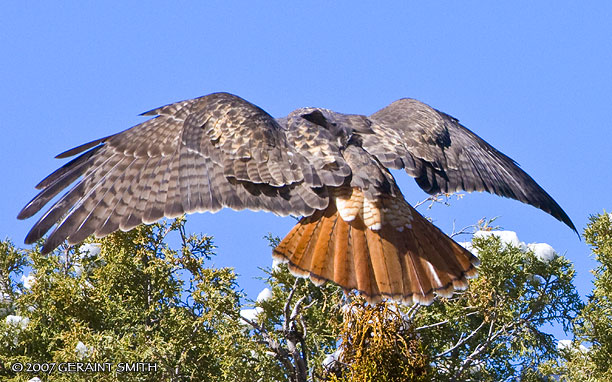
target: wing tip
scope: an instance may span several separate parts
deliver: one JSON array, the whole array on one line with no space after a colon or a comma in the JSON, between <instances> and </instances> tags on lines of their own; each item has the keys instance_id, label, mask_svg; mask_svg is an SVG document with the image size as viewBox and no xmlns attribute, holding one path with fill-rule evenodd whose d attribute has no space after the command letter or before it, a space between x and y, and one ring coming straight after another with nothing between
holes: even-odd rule
<instances>
[{"instance_id":1,"label":"wing tip","mask_svg":"<svg viewBox=\"0 0 612 382\"><path fill-rule=\"evenodd\" d=\"M570 216L565 215L566 219L562 220L560 220L564 223L577 234L578 237L581 241L581 236L579 232L574 224L569 217Z\"/></svg>"},{"instance_id":2,"label":"wing tip","mask_svg":"<svg viewBox=\"0 0 612 382\"><path fill-rule=\"evenodd\" d=\"M108 136L94 140L78 146L74 147L59 154L54 157L57 159L64 159L76 155L100 144L105 142L116 134Z\"/></svg>"},{"instance_id":3,"label":"wing tip","mask_svg":"<svg viewBox=\"0 0 612 382\"><path fill-rule=\"evenodd\" d=\"M159 115L160 108L155 108L138 114L138 116L155 116Z\"/></svg>"},{"instance_id":4,"label":"wing tip","mask_svg":"<svg viewBox=\"0 0 612 382\"><path fill-rule=\"evenodd\" d=\"M30 211L27 211L27 206L26 206L18 213L16 218L19 220L23 220L27 219L33 215Z\"/></svg>"}]
</instances>

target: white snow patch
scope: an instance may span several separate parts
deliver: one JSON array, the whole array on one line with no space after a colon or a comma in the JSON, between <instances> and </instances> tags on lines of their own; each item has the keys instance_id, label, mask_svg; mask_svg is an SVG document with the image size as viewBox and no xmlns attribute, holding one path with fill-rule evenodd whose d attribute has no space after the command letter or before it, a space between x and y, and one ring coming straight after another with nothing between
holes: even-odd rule
<instances>
[{"instance_id":1,"label":"white snow patch","mask_svg":"<svg viewBox=\"0 0 612 382\"><path fill-rule=\"evenodd\" d=\"M83 342L79 341L76 346L75 349L76 354L79 359L82 359L88 356L90 352L90 350Z\"/></svg>"},{"instance_id":2,"label":"white snow patch","mask_svg":"<svg viewBox=\"0 0 612 382\"><path fill-rule=\"evenodd\" d=\"M253 309L242 309L240 312L241 317L251 321L257 321L257 317L263 310L262 308L258 307L257 307Z\"/></svg>"},{"instance_id":3,"label":"white snow patch","mask_svg":"<svg viewBox=\"0 0 612 382\"><path fill-rule=\"evenodd\" d=\"M31 289L31 288L36 280L34 275L30 274L27 276L21 276L21 280L23 284L26 289Z\"/></svg>"},{"instance_id":4,"label":"white snow patch","mask_svg":"<svg viewBox=\"0 0 612 382\"><path fill-rule=\"evenodd\" d=\"M270 299L273 295L271 290L268 288L264 288L258 295L256 301L259 302L265 301Z\"/></svg>"},{"instance_id":5,"label":"white snow patch","mask_svg":"<svg viewBox=\"0 0 612 382\"><path fill-rule=\"evenodd\" d=\"M526 246L534 252L535 256L542 262L547 263L554 259L556 257L556 253L553 247L546 243L531 243Z\"/></svg>"},{"instance_id":6,"label":"white snow patch","mask_svg":"<svg viewBox=\"0 0 612 382\"><path fill-rule=\"evenodd\" d=\"M500 238L501 242L507 245L511 245L519 248L523 250L527 248L524 242L521 242L518 238L516 232L512 231L477 231L474 235L474 237L483 237L496 236Z\"/></svg>"},{"instance_id":7,"label":"white snow patch","mask_svg":"<svg viewBox=\"0 0 612 382\"><path fill-rule=\"evenodd\" d=\"M334 363L338 361L342 353L341 347L337 349L337 350L332 353L327 355L326 357L322 362L322 366L326 368L330 368L333 364Z\"/></svg>"},{"instance_id":8,"label":"white snow patch","mask_svg":"<svg viewBox=\"0 0 612 382\"><path fill-rule=\"evenodd\" d=\"M531 282L534 285L538 286L543 284L545 280L544 279L542 276L534 274L533 274L528 277L528 278Z\"/></svg>"},{"instance_id":9,"label":"white snow patch","mask_svg":"<svg viewBox=\"0 0 612 382\"><path fill-rule=\"evenodd\" d=\"M28 382L42 382L40 378L38 377L34 377L30 379L29 378Z\"/></svg>"},{"instance_id":10,"label":"white snow patch","mask_svg":"<svg viewBox=\"0 0 612 382\"><path fill-rule=\"evenodd\" d=\"M474 237L480 237L484 238L492 236L496 236L500 238L501 242L506 245L511 245L520 249L521 251L526 252L529 250L533 251L536 257L541 261L547 263L554 259L557 255L553 247L546 243L533 243L527 244L519 240L518 235L513 231L477 231L474 235ZM477 255L477 250L473 247L471 242L459 242L460 245Z\"/></svg>"},{"instance_id":11,"label":"white snow patch","mask_svg":"<svg viewBox=\"0 0 612 382\"><path fill-rule=\"evenodd\" d=\"M0 294L0 303L6 303L11 302L11 296L7 293L4 292Z\"/></svg>"},{"instance_id":12,"label":"white snow patch","mask_svg":"<svg viewBox=\"0 0 612 382\"><path fill-rule=\"evenodd\" d=\"M560 350L561 350L573 347L572 346L572 340L564 339L566 340L559 340L557 345L557 349Z\"/></svg>"},{"instance_id":13,"label":"white snow patch","mask_svg":"<svg viewBox=\"0 0 612 382\"><path fill-rule=\"evenodd\" d=\"M344 304L343 306L342 304L341 310L343 314L347 314L350 313L355 314L358 312L358 308L349 304Z\"/></svg>"},{"instance_id":14,"label":"white snow patch","mask_svg":"<svg viewBox=\"0 0 612 382\"><path fill-rule=\"evenodd\" d=\"M586 352L590 351L590 348L587 347L581 344L580 346L579 344L579 349L582 353L586 353Z\"/></svg>"},{"instance_id":15,"label":"white snow patch","mask_svg":"<svg viewBox=\"0 0 612 382\"><path fill-rule=\"evenodd\" d=\"M286 259L282 259L282 260L278 258L274 257L273 256L272 266L272 270L278 270L281 264L283 264L287 262L287 260Z\"/></svg>"},{"instance_id":16,"label":"white snow patch","mask_svg":"<svg viewBox=\"0 0 612 382\"><path fill-rule=\"evenodd\" d=\"M75 264L74 267L75 273L77 277L81 277L84 270L84 267L80 264Z\"/></svg>"},{"instance_id":17,"label":"white snow patch","mask_svg":"<svg viewBox=\"0 0 612 382\"><path fill-rule=\"evenodd\" d=\"M561 350L565 350L568 349L574 351L578 351L582 353L585 353L591 350L585 346L581 344L577 346L576 347L572 340L567 339L565 340L559 340L557 345L557 349Z\"/></svg>"},{"instance_id":18,"label":"white snow patch","mask_svg":"<svg viewBox=\"0 0 612 382\"><path fill-rule=\"evenodd\" d=\"M81 246L80 250L81 258L88 257L96 257L100 254L101 248L101 244L97 243L86 243Z\"/></svg>"},{"instance_id":19,"label":"white snow patch","mask_svg":"<svg viewBox=\"0 0 612 382\"><path fill-rule=\"evenodd\" d=\"M8 315L5 319L6 324L10 326L15 326L20 328L21 329L25 329L29 323L29 318L16 315Z\"/></svg>"}]
</instances>

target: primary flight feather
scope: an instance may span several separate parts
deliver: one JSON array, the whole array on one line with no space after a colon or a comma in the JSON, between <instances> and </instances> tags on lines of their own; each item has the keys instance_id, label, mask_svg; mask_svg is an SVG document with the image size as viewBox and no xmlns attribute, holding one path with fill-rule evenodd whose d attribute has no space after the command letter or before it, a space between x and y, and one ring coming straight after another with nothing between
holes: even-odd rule
<instances>
[{"instance_id":1,"label":"primary flight feather","mask_svg":"<svg viewBox=\"0 0 612 382\"><path fill-rule=\"evenodd\" d=\"M430 303L436 294L447 296L467 286L466 278L476 275L477 258L439 230L406 202L388 168L405 169L425 192L485 191L533 205L550 214L576 231L569 217L553 199L511 159L495 149L450 116L414 99L400 99L370 116L343 114L320 108L300 108L283 118L275 119L259 107L237 96L226 93L214 93L199 98L178 102L142 114L155 117L122 132L81 145L56 156L61 159L81 154L35 186L42 191L19 212L18 219L26 219L37 213L52 199L71 185L77 183L43 214L25 238L26 244L34 243L54 227L43 244L42 253L48 253L65 241L73 245L93 234L100 238L120 229L126 231L140 224L192 212L216 211L222 208L263 210L282 215L304 216L273 252L274 257L286 262L293 273L309 277L316 282L332 281L346 289L357 289L372 303L385 297L404 302Z\"/></svg>"}]
</instances>

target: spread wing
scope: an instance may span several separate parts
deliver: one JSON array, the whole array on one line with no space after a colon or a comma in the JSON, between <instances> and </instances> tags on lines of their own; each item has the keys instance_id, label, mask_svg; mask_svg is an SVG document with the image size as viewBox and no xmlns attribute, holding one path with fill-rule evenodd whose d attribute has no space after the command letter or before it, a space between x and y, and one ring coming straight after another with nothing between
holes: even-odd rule
<instances>
[{"instance_id":1,"label":"spread wing","mask_svg":"<svg viewBox=\"0 0 612 382\"><path fill-rule=\"evenodd\" d=\"M475 134L460 124L458 120L414 99L401 99L371 115L373 135L363 135L363 147L369 152L374 155L386 166L397 169L404 168L416 181L423 190L431 194L442 192L467 191L483 191L518 200L536 207L550 214L577 232L575 227L568 216L556 202L526 173L511 159L491 146Z\"/></svg>"},{"instance_id":2,"label":"spread wing","mask_svg":"<svg viewBox=\"0 0 612 382\"><path fill-rule=\"evenodd\" d=\"M305 153L287 137L287 130L262 109L236 96L225 93L215 93L203 97L171 104L143 114L156 117L120 133L93 141L59 154L58 158L80 155L41 181L36 188L42 190L18 215L18 219L25 219L37 213L52 199L72 184L77 183L45 212L26 237L26 244L34 243L56 225L44 244L43 253L50 252L67 238L70 244L78 243L91 234L101 237L119 229L128 230L140 224L153 222L163 217L175 217L185 213L219 210L224 207L270 211L280 215L309 215L328 206L327 186L341 185L350 171L337 149L328 144L320 151L315 147L326 142L314 135Z\"/></svg>"}]
</instances>

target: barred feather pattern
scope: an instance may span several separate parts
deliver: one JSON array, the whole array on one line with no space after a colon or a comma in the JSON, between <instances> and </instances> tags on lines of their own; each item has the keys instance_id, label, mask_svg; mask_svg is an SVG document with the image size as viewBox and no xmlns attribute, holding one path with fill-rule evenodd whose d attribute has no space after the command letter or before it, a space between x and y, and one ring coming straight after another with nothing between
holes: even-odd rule
<instances>
[{"instance_id":1,"label":"barred feather pattern","mask_svg":"<svg viewBox=\"0 0 612 382\"><path fill-rule=\"evenodd\" d=\"M64 241L74 245L90 235L102 237L118 230L129 230L140 224L197 212L215 212L222 208L264 210L283 216L290 215L305 216L274 250L274 256L288 262L291 270L316 282L334 281L346 289L359 289L372 303L386 297L405 302L430 303L435 295L449 296L456 290L466 288L466 278L474 276L477 259L425 219L406 202L388 168L405 169L426 192L485 191L527 203L543 210L576 230L566 213L542 188L511 159L495 149L452 117L414 99L400 99L370 116L338 113L327 109L307 107L295 110L286 117L276 119L254 104L229 93L215 93L166 105L142 114L152 118L119 133L94 140L61 153L58 158L76 157L42 180L36 187L40 191L18 214L19 219L30 218L51 204L28 233L24 242L31 244L47 234L41 253L49 253Z\"/></svg>"},{"instance_id":2,"label":"barred feather pattern","mask_svg":"<svg viewBox=\"0 0 612 382\"><path fill-rule=\"evenodd\" d=\"M72 245L92 234L101 237L120 229L126 231L140 224L154 222L163 217L176 217L185 213L218 211L222 208L264 210L283 216L291 214L306 216L328 206L327 184L342 185L351 170L342 159L338 148L332 149L324 139L313 139L309 152L301 153L288 140L285 129L273 118L256 106L238 97L225 93L215 93L201 98L174 103L143 114L156 117L123 132L87 143L60 154L59 158L80 155L41 181L36 187L42 191L23 208L17 217L23 219L33 216L61 192L76 182L37 222L26 237L25 243L33 243L55 227L46 239L42 252L47 254L65 240ZM321 159L308 153L316 150L317 143L326 145L320 151L329 153Z\"/></svg>"},{"instance_id":3,"label":"barred feather pattern","mask_svg":"<svg viewBox=\"0 0 612 382\"><path fill-rule=\"evenodd\" d=\"M383 297L406 303L430 304L437 294L448 298L456 291L467 288L467 278L475 277L478 259L443 233L415 210L400 196L384 197L376 201L368 200L365 194L357 188L344 187L333 190L333 202L327 208L301 220L274 250L273 255L276 259L287 263L293 274L303 277L308 277L316 283L331 281L336 283L346 290L356 289L362 293L370 303L378 303Z\"/></svg>"}]
</instances>

